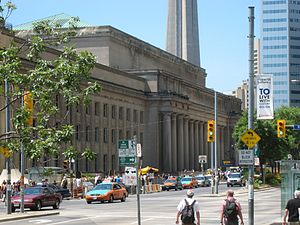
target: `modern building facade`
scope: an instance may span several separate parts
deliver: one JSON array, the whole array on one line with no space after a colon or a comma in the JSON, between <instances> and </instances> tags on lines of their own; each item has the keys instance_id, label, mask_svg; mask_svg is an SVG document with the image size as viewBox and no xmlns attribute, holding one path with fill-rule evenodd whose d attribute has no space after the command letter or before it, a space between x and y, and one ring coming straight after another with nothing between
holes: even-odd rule
<instances>
[{"instance_id":1,"label":"modern building facade","mask_svg":"<svg viewBox=\"0 0 300 225\"><path fill-rule=\"evenodd\" d=\"M197 4L197 0L169 0L168 11L167 35L166 50L172 54L181 58L195 65L200 66L200 59L199 40L198 21Z\"/></svg>"},{"instance_id":2,"label":"modern building facade","mask_svg":"<svg viewBox=\"0 0 300 225\"><path fill-rule=\"evenodd\" d=\"M300 22L299 16L300 14L300 0L264 0L262 1L261 42L261 59L262 73L267 74L273 74L273 80L274 106L275 109L281 106L291 106L300 107Z\"/></svg>"}]
</instances>

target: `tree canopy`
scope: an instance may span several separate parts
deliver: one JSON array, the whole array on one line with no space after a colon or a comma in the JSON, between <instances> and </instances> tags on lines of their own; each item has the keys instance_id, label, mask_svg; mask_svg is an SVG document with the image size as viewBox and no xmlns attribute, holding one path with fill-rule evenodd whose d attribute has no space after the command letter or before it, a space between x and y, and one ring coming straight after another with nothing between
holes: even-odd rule
<instances>
[{"instance_id":1,"label":"tree canopy","mask_svg":"<svg viewBox=\"0 0 300 225\"><path fill-rule=\"evenodd\" d=\"M300 108L294 107L281 107L275 112L275 116L273 120L257 120L255 114L254 119L254 131L262 138L257 144L260 161L263 164L267 163L271 164L277 160L286 159L288 154L292 155L294 159L300 159L300 131L293 130L291 126L295 124L300 124ZM248 148L244 144L239 138L246 132L248 125L248 113L244 112L242 116L235 126L234 130L233 137L236 143L236 149L244 149ZM277 120L282 119L286 120L286 138L277 138Z\"/></svg>"},{"instance_id":2,"label":"tree canopy","mask_svg":"<svg viewBox=\"0 0 300 225\"><path fill-rule=\"evenodd\" d=\"M34 24L33 33L29 38L21 43L12 38L8 46L0 46L0 95L10 100L0 110L2 111L9 106L12 108L12 129L14 136L7 139L6 135L1 134L0 146L7 146L10 150L15 152L20 151L20 146L22 142L24 146L27 158L40 160L45 157L58 156L63 153L66 158L82 156L92 159L95 154L89 149L79 155L79 151L72 147L70 141L74 134L73 126L67 118L70 113L70 109L74 106L82 104L88 104L90 95L98 92L102 89L99 84L91 79L91 71L94 67L96 60L94 55L87 51L76 52L75 46L70 45L69 39L76 35L76 25L79 19L74 17L70 22L68 29L62 29L60 24L47 20L40 22ZM21 101L24 97L32 101L34 108L26 107L22 107ZM15 6L10 3L0 8L0 14L4 12L6 7L8 11L15 9ZM63 50L57 54L49 55L49 49L58 47ZM4 85L7 80L9 84L9 95L5 96ZM28 121L33 117L33 123Z\"/></svg>"}]
</instances>

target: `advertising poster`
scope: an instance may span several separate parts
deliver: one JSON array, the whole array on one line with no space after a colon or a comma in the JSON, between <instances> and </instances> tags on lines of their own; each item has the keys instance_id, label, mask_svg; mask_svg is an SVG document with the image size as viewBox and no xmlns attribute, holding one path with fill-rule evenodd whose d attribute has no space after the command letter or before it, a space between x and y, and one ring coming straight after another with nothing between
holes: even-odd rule
<instances>
[{"instance_id":1,"label":"advertising poster","mask_svg":"<svg viewBox=\"0 0 300 225\"><path fill-rule=\"evenodd\" d=\"M274 118L273 107L273 90L272 86L273 86L272 80L272 76L270 75L260 75L262 76L257 76L257 119L272 119Z\"/></svg>"}]
</instances>

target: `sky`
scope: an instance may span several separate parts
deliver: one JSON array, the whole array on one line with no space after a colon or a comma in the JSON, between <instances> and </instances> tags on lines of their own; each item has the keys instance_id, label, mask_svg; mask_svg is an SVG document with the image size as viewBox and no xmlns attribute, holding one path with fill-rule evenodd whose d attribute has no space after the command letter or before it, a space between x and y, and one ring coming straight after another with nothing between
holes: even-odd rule
<instances>
[{"instance_id":1,"label":"sky","mask_svg":"<svg viewBox=\"0 0 300 225\"><path fill-rule=\"evenodd\" d=\"M249 6L255 6L255 36L259 38L260 8L260 0L198 0L199 37L200 41L200 47L201 67L205 69L207 74L206 82L206 86L221 92L229 92L235 89L243 83L241 82L249 77L249 67L248 61L249 51L249 41L247 37L249 32L248 11ZM73 16L78 16L81 20L93 25L109 25L121 30L161 49L165 49L165 45L167 25L167 10L168 0L62 0L10 0L18 6L8 20L12 25L17 25L57 14L64 13Z\"/></svg>"}]
</instances>

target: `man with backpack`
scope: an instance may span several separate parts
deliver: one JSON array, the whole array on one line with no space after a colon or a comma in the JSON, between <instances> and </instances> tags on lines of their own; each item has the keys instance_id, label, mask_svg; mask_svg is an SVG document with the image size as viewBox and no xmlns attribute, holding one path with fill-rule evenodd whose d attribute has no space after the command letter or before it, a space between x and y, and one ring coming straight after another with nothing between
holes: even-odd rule
<instances>
[{"instance_id":1,"label":"man with backpack","mask_svg":"<svg viewBox=\"0 0 300 225\"><path fill-rule=\"evenodd\" d=\"M242 225L244 224L241 210L241 206L239 202L233 197L234 193L234 191L232 190L228 190L227 193L227 197L222 203L221 209L220 224L223 224L223 221L225 225L238 225L239 223L238 216L240 219L240 224Z\"/></svg>"},{"instance_id":2,"label":"man with backpack","mask_svg":"<svg viewBox=\"0 0 300 225\"><path fill-rule=\"evenodd\" d=\"M177 211L176 220L176 224L179 224L179 218L180 214L181 216L182 225L200 225L200 206L198 202L198 201L192 199L194 195L194 193L193 191L189 189L186 194L187 196L188 197L180 201L179 205L177 207L178 213ZM195 223L195 222L195 215L196 213L197 223Z\"/></svg>"},{"instance_id":3,"label":"man with backpack","mask_svg":"<svg viewBox=\"0 0 300 225\"><path fill-rule=\"evenodd\" d=\"M288 224L291 225L298 225L300 224L299 217L300 199L300 191L298 190L297 189L294 193L294 198L289 200L287 203L285 210L284 216L283 218L282 225L287 225L286 220L288 216Z\"/></svg>"}]
</instances>

